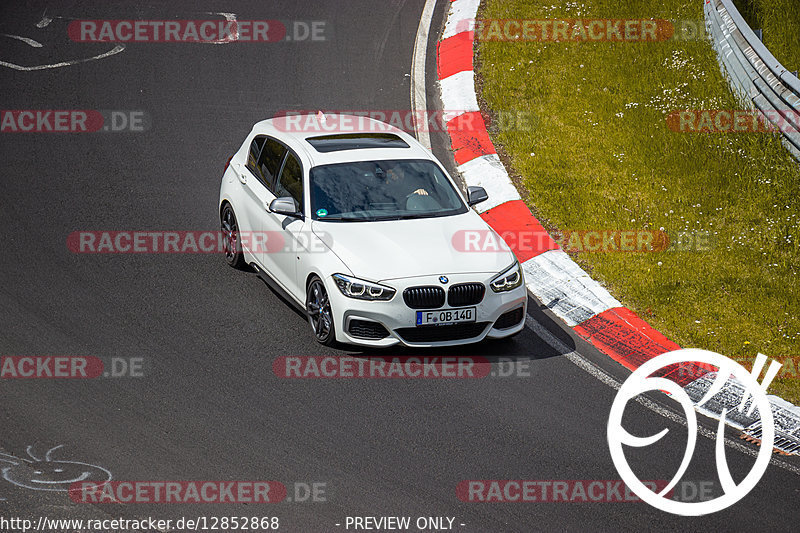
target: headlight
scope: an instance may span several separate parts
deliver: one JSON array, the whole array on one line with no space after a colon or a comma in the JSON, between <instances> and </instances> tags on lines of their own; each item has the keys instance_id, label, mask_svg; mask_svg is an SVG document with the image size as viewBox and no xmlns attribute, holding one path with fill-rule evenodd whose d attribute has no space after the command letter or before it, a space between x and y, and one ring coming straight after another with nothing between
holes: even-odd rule
<instances>
[{"instance_id":1,"label":"headlight","mask_svg":"<svg viewBox=\"0 0 800 533\"><path fill-rule=\"evenodd\" d=\"M392 288L363 280L339 274L334 274L333 277L336 284L343 295L352 298L364 300L379 300L386 301L391 299L394 295L396 291Z\"/></svg>"},{"instance_id":2,"label":"headlight","mask_svg":"<svg viewBox=\"0 0 800 533\"><path fill-rule=\"evenodd\" d=\"M494 292L503 292L512 290L522 285L524 279L522 270L518 260L513 265L494 278L490 284L491 287Z\"/></svg>"}]
</instances>

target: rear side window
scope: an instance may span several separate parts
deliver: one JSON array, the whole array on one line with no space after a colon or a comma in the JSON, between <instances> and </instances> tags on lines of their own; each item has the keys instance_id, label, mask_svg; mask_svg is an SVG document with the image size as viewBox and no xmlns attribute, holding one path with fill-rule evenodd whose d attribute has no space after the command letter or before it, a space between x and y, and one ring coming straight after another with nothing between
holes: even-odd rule
<instances>
[{"instance_id":1,"label":"rear side window","mask_svg":"<svg viewBox=\"0 0 800 533\"><path fill-rule=\"evenodd\" d=\"M247 163L247 167L251 170L255 172L256 170L258 158L267 137L263 136L256 136L251 143L249 151Z\"/></svg>"},{"instance_id":2,"label":"rear side window","mask_svg":"<svg viewBox=\"0 0 800 533\"><path fill-rule=\"evenodd\" d=\"M275 190L276 178L285 154L287 150L282 144L272 139L267 139L266 143L261 153L258 165L258 171L264 182L270 190Z\"/></svg>"},{"instance_id":3,"label":"rear side window","mask_svg":"<svg viewBox=\"0 0 800 533\"><path fill-rule=\"evenodd\" d=\"M276 188L276 196L280 197L289 196L293 198L297 203L298 207L302 212L303 206L303 181L302 168L299 161L291 152L287 157L283 168L281 172L279 181Z\"/></svg>"}]
</instances>

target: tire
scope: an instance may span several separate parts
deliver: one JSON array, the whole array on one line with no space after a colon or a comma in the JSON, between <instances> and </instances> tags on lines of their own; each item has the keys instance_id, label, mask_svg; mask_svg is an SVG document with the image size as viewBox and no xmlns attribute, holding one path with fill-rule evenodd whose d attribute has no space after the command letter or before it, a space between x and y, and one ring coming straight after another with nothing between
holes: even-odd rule
<instances>
[{"instance_id":1,"label":"tire","mask_svg":"<svg viewBox=\"0 0 800 533\"><path fill-rule=\"evenodd\" d=\"M307 288L306 305L306 310L311 328L317 342L325 346L333 346L337 344L336 340L335 327L330 302L324 285L318 277L314 276L310 281Z\"/></svg>"},{"instance_id":2,"label":"tire","mask_svg":"<svg viewBox=\"0 0 800 533\"><path fill-rule=\"evenodd\" d=\"M224 237L223 246L225 258L228 265L239 270L247 270L247 266L245 261L240 239L239 238L239 229L235 214L231 205L226 203L222 211L221 218L221 231Z\"/></svg>"}]
</instances>

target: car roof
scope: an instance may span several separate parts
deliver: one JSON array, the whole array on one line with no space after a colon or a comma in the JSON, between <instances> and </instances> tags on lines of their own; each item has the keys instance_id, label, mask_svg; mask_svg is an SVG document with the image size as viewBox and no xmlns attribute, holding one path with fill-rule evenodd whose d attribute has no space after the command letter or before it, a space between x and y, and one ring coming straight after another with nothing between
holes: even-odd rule
<instances>
[{"instance_id":1,"label":"car roof","mask_svg":"<svg viewBox=\"0 0 800 533\"><path fill-rule=\"evenodd\" d=\"M252 135L269 135L283 142L298 154L310 168L315 166L354 161L400 159L425 159L435 161L432 154L412 136L405 132L388 124L368 117L342 114L325 114L324 118L313 114L304 114L288 117L277 117L261 121L255 124L252 131ZM345 149L323 152L314 148L308 139L333 135L345 135L349 137L361 133L371 136L375 134L392 134L404 141L407 147Z\"/></svg>"}]
</instances>

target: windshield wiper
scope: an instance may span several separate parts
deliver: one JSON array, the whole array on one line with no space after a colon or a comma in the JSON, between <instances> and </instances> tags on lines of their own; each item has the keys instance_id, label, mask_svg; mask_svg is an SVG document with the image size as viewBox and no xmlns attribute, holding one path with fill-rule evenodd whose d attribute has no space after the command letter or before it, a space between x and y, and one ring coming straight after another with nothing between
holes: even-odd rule
<instances>
[{"instance_id":1,"label":"windshield wiper","mask_svg":"<svg viewBox=\"0 0 800 533\"><path fill-rule=\"evenodd\" d=\"M442 213L422 213L424 214L405 215L399 216L396 220L409 220L413 219L432 218L442 216Z\"/></svg>"},{"instance_id":2,"label":"windshield wiper","mask_svg":"<svg viewBox=\"0 0 800 533\"><path fill-rule=\"evenodd\" d=\"M329 221L355 222L371 221L375 219L369 217L351 216L342 216L338 215L336 216L331 216L321 217L317 219L322 222Z\"/></svg>"},{"instance_id":3,"label":"windshield wiper","mask_svg":"<svg viewBox=\"0 0 800 533\"><path fill-rule=\"evenodd\" d=\"M375 217L353 216L345 216L339 215L320 217L317 220L321 222L329 221L342 222L371 222L390 221L407 220L429 218L433 218L443 216L447 216L450 212L436 212L434 213L423 213L408 215L374 216Z\"/></svg>"}]
</instances>

